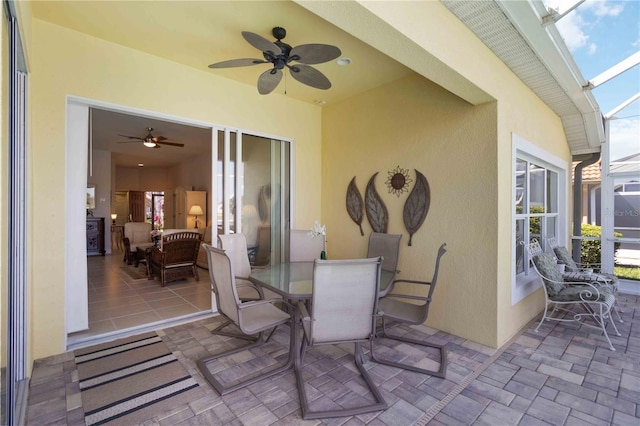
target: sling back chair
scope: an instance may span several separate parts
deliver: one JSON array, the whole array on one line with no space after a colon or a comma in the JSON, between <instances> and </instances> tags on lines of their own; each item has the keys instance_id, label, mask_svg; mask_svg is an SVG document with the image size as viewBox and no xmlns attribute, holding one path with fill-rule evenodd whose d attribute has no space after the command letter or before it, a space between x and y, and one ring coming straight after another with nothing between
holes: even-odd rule
<instances>
[{"instance_id":1,"label":"sling back chair","mask_svg":"<svg viewBox=\"0 0 640 426\"><path fill-rule=\"evenodd\" d=\"M378 337L387 338L407 343L439 349L440 355L440 367L437 371L418 367L404 362L398 362L383 358L374 352L374 341L371 346L371 358L379 363L434 376L444 378L446 374L447 364L447 352L444 346L418 339L389 334L387 327L387 322L421 325L427 320L429 308L436 285L442 256L446 253L446 243L443 243L438 250L433 277L431 282L403 279L393 281L389 292L379 301L378 312L382 319L382 326L378 333ZM427 296L419 296L394 292L394 288L397 283L402 283L406 285L429 286ZM403 300L418 302L418 304L408 302Z\"/></svg>"},{"instance_id":2,"label":"sling back chair","mask_svg":"<svg viewBox=\"0 0 640 426\"><path fill-rule=\"evenodd\" d=\"M380 275L381 257L367 259L337 260L314 260L311 312L305 303L299 302L298 307L302 320L304 335L301 350L295 360L295 370L303 419L312 419L354 415L386 409L388 406L363 364L364 360L362 344L375 338L376 314ZM354 356L355 364L373 396L374 402L363 405L316 411L310 408L304 382L304 357L308 347L319 345L334 345L354 342ZM363 399L359 394L356 399ZM353 399L345 398L348 402Z\"/></svg>"},{"instance_id":3,"label":"sling back chair","mask_svg":"<svg viewBox=\"0 0 640 426\"><path fill-rule=\"evenodd\" d=\"M367 254L367 258L381 256L383 259L382 266L382 270L392 272L394 276L398 273L397 267L399 259L399 247L402 234L392 234L372 232L369 238ZM382 295L384 295L390 291L391 287L390 285L386 290L384 290Z\"/></svg>"},{"instance_id":4,"label":"sling back chair","mask_svg":"<svg viewBox=\"0 0 640 426\"><path fill-rule=\"evenodd\" d=\"M615 302L615 298L612 288L594 281L590 282L574 282L566 281L557 267L557 262L555 257L549 253L543 252L538 241L534 239L528 244L523 242L535 271L542 279L545 298L545 304L542 317L535 331L539 330L544 321L578 322L584 325L602 330L610 349L615 351L606 329L607 324L611 318L611 310ZM610 321L613 326L616 335L620 336L614 321ZM595 325L586 321L591 319Z\"/></svg>"},{"instance_id":5,"label":"sling back chair","mask_svg":"<svg viewBox=\"0 0 640 426\"><path fill-rule=\"evenodd\" d=\"M212 290L216 293L219 312L232 322L243 333L248 336L259 335L254 343L200 359L197 362L198 367L207 381L213 386L220 395L228 393L272 376L292 367L296 345L296 337L293 331L293 319L291 315L274 306L275 302L286 303L281 300L256 300L242 303L239 298L231 261L224 251L205 244L204 247L209 257L209 269L211 276ZM285 363L258 374L254 374L249 378L240 380L231 385L224 385L208 367L208 363L223 357L251 349L264 344L264 332L289 322L291 328L289 357Z\"/></svg>"},{"instance_id":6,"label":"sling back chair","mask_svg":"<svg viewBox=\"0 0 640 426\"><path fill-rule=\"evenodd\" d=\"M321 258L321 252L325 250L325 235L320 235L314 236L309 234L309 230L300 230L292 229L290 232L290 253L289 258L290 262L313 261Z\"/></svg>"}]
</instances>

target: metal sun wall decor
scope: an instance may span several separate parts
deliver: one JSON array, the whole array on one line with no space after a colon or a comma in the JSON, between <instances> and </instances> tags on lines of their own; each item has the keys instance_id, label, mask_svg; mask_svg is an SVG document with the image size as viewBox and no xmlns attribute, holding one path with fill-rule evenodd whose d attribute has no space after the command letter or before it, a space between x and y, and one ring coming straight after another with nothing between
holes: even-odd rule
<instances>
[{"instance_id":1,"label":"metal sun wall decor","mask_svg":"<svg viewBox=\"0 0 640 426\"><path fill-rule=\"evenodd\" d=\"M378 173L377 171L369 180L365 192L364 201L355 183L355 175L347 187L346 205L347 211L352 220L359 226L361 236L365 236L362 227L363 210L365 210L367 218L374 232L387 233L389 215L388 210L375 188L375 179ZM430 206L430 190L428 182L425 176L416 169L415 184L404 205L403 212L403 219L405 227L409 234L408 246L412 246L412 237L423 224ZM403 193L408 191L408 184L413 181L409 178L408 169L403 169L398 166L392 171L388 172L389 178L386 183L390 193L395 193L398 197Z\"/></svg>"}]
</instances>

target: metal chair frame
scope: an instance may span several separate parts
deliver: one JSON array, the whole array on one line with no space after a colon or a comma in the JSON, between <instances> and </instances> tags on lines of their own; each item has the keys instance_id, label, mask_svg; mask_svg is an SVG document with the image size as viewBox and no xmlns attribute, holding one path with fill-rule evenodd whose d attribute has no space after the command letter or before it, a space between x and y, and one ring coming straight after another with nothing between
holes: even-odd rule
<instances>
[{"instance_id":1,"label":"metal chair frame","mask_svg":"<svg viewBox=\"0 0 640 426\"><path fill-rule=\"evenodd\" d=\"M448 363L446 346L407 337L390 334L387 328L387 322L404 323L414 325L424 324L428 316L429 308L436 285L442 256L446 253L446 243L443 243L438 250L433 277L431 281L424 281L401 279L393 282L388 293L379 303L379 315L382 319L382 325L377 332L377 338L387 338L407 343L438 349L440 354L440 368L436 370L431 370L410 365L406 363L393 361L382 358L375 353L373 340L371 344L371 359L379 363L420 373L445 378ZM393 293L393 287L398 283L412 284L424 286L428 284L429 288L427 296L417 296L405 294ZM420 305L401 301L401 299L424 302ZM390 309L385 312L385 308Z\"/></svg>"}]
</instances>

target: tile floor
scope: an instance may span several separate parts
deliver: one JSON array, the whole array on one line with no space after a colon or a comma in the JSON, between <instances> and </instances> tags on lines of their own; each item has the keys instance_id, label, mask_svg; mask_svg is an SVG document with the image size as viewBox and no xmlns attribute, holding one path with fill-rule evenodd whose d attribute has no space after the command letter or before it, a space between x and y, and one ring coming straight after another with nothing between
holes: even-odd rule
<instances>
[{"instance_id":1,"label":"tile floor","mask_svg":"<svg viewBox=\"0 0 640 426\"><path fill-rule=\"evenodd\" d=\"M122 261L122 253L117 251L111 255L87 257L88 269L89 329L69 335L69 346L73 347L105 334L116 334L125 330L149 324L155 324L185 316L205 313L211 310L211 296L209 276L206 269L198 268L200 281L188 279L168 283L165 287L161 287L159 280L135 279L125 272L126 263ZM137 269L140 274L144 273L146 267L141 263ZM133 264L128 268L134 268Z\"/></svg>"},{"instance_id":2,"label":"tile floor","mask_svg":"<svg viewBox=\"0 0 640 426\"><path fill-rule=\"evenodd\" d=\"M305 421L301 419L293 371L289 371L221 397L204 380L194 361L231 344L229 339L211 335L210 330L222 321L220 317L213 317L158 331L167 345L207 393L198 400L155 415L143 424L152 425L288 425L299 424L392 426L403 425L640 425L640 296L623 295L619 296L624 323L617 324L622 336L611 336L616 351L610 351L601 332L577 324L548 322L535 332L536 321L532 322L500 349L495 350L455 336L425 327L414 327L403 331L425 333L427 338L447 345L450 362L446 380L367 362L367 366L389 404L388 410L352 417ZM36 361L31 381L27 418L29 424L85 424L73 352L66 353ZM310 360L313 372L323 376L309 383L314 398L331 398L334 387L324 385L342 376L331 365L344 369L336 360L347 357L347 352L312 353Z\"/></svg>"}]
</instances>

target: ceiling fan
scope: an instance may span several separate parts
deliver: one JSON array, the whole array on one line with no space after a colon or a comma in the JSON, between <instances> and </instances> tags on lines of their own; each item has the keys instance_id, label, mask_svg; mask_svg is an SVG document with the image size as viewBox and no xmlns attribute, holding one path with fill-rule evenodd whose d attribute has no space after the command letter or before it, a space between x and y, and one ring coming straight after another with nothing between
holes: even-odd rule
<instances>
[{"instance_id":1,"label":"ceiling fan","mask_svg":"<svg viewBox=\"0 0 640 426\"><path fill-rule=\"evenodd\" d=\"M272 42L255 33L243 31L242 35L249 44L262 51L264 59L256 59L248 58L228 60L209 65L209 68L225 68L249 66L267 63L272 63L274 67L262 73L258 79L257 86L259 93L265 95L271 93L277 86L282 78L284 67L288 68L292 77L303 84L319 89L325 90L331 88L331 82L322 72L307 64L320 64L335 59L341 55L340 49L332 45L320 44L304 44L293 48L289 45L281 41L286 35L286 29L279 27L272 28L272 34L276 41Z\"/></svg>"},{"instance_id":2,"label":"ceiling fan","mask_svg":"<svg viewBox=\"0 0 640 426\"><path fill-rule=\"evenodd\" d=\"M131 136L119 134L119 136L134 140L137 142L139 141L143 142L144 146L151 148L160 148L160 145L166 145L180 147L184 147L184 144L180 143L172 142L168 142L164 136L153 136L152 134L153 128L147 127L147 135L143 138L135 136ZM123 141L122 143L127 143L132 141Z\"/></svg>"}]
</instances>

